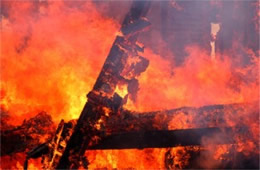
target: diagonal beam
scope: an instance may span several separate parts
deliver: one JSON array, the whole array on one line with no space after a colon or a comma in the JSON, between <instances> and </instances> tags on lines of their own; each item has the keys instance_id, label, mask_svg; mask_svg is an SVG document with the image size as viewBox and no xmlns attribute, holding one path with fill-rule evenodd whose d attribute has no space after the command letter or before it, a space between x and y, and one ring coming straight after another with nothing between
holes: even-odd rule
<instances>
[{"instance_id":1,"label":"diagonal beam","mask_svg":"<svg viewBox=\"0 0 260 170\"><path fill-rule=\"evenodd\" d=\"M101 127L105 127L106 123L110 116L110 114L117 113L124 102L124 99L115 92L116 87L120 84L125 84L130 90L133 86L138 88L138 82L136 78L138 76L147 68L149 63L147 59L146 59L138 54L143 51L143 48L136 44L138 35L141 30L149 25L148 21L143 18L148 11L151 2L147 1L133 1L132 7L126 16L122 24L121 30L122 36L117 36L113 45L94 86L92 91L87 95L88 101L84 107L73 133L65 149L61 158L57 158L58 165L50 165L49 168L66 169L70 168L77 169L80 165L81 159L89 145L92 145L98 142L96 139L101 139L105 136L99 132ZM131 58L138 62L129 63L129 58ZM134 91L138 90L132 90L134 93L129 95L135 96ZM108 114L107 110L111 110Z\"/></svg>"}]
</instances>

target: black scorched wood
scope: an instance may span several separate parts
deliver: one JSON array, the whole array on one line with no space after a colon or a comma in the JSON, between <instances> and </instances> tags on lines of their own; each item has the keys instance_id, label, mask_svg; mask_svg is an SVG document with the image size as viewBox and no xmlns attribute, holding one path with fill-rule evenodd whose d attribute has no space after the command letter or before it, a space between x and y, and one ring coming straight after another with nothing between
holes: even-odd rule
<instances>
[{"instance_id":1,"label":"black scorched wood","mask_svg":"<svg viewBox=\"0 0 260 170\"><path fill-rule=\"evenodd\" d=\"M124 110L122 109L118 115L112 115L107 122L106 126L110 133L111 134L116 133L120 133L128 131L141 131L166 130L170 130L188 128L195 128L216 127L239 126L247 127L251 124L246 123L253 120L258 120L259 110L259 101L251 103L226 104L220 105L211 105L199 107L184 107L168 110L157 111L151 112L136 112ZM183 126L181 125L177 125L173 122L182 122Z\"/></svg>"},{"instance_id":2,"label":"black scorched wood","mask_svg":"<svg viewBox=\"0 0 260 170\"><path fill-rule=\"evenodd\" d=\"M130 10L123 21L121 29L122 36L117 36L116 39L104 64L100 74L96 82L92 91L87 96L88 100L79 118L73 134L72 135L62 156L57 167L55 168L59 169L78 168L82 162L81 161L86 149L98 143L105 135L101 129L105 127L106 121L110 117L109 113L117 114L125 100L116 93L115 92L117 85L122 84L127 85L129 89L138 88L138 82L136 78L143 72L145 71L149 63L147 59L146 59L138 54L143 51L143 47L138 46L136 43L138 34L143 28L148 26L149 22L144 17L149 9L150 3L149 1L134 1ZM137 90L133 90L128 95L133 99ZM133 58L137 59L138 63L129 63L129 58ZM108 114L107 110L111 110Z\"/></svg>"},{"instance_id":3,"label":"black scorched wood","mask_svg":"<svg viewBox=\"0 0 260 170\"><path fill-rule=\"evenodd\" d=\"M245 103L221 105L212 105L200 107L185 107L168 110L142 113L133 112L122 109L116 114L112 114L106 121L106 125L105 129L99 129L99 131L103 136L98 143L86 148L90 150L95 149L130 149L134 148L138 149L147 148L164 148L178 146L187 146L215 144L226 144L235 143L239 136L239 141L249 141L256 142L253 137L248 126L248 120L258 120L259 110L258 102L253 103ZM44 154L45 159L44 168L55 167L56 161L48 161L63 152L64 143L56 141L58 140L61 129L60 125L65 123L62 120L52 141L39 146L27 153L27 159L36 158ZM60 139L69 139L70 136L67 132L70 132L74 126L73 120L69 122L62 131L66 132ZM180 122L185 124L187 126L181 126L173 127ZM186 119L185 116L193 118L191 119ZM27 160L25 163L25 170L27 166ZM226 127L231 125L232 123L234 127ZM47 148L48 153L44 153ZM54 148L60 148L57 150ZM47 162L53 162L51 164Z\"/></svg>"},{"instance_id":4,"label":"black scorched wood","mask_svg":"<svg viewBox=\"0 0 260 170\"><path fill-rule=\"evenodd\" d=\"M40 138L42 137L51 138L54 133L53 129L55 129L54 123L53 122L51 116L44 112L41 112L34 117L29 119L30 120L24 120L23 123L19 126L13 127L9 129L2 128L0 132L1 144L1 156L9 155L14 154L19 152L23 152L27 149L31 149L36 146L40 144L41 144Z\"/></svg>"},{"instance_id":5,"label":"black scorched wood","mask_svg":"<svg viewBox=\"0 0 260 170\"><path fill-rule=\"evenodd\" d=\"M234 137L233 139L234 134L231 128L201 128L197 129L173 130L165 130L149 131L129 132L117 134L113 134L102 139L102 141L98 144L88 149L98 150L99 149L133 149L154 148L165 148L179 146L187 146L202 145L204 140L218 137L218 140L208 140L212 143L209 144L229 144L234 143Z\"/></svg>"}]
</instances>

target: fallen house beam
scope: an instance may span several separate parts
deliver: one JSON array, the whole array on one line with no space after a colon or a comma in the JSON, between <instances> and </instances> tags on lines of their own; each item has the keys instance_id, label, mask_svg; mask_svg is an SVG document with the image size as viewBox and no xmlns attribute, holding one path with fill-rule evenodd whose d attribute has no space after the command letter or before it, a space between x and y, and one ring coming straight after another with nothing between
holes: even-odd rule
<instances>
[{"instance_id":1,"label":"fallen house beam","mask_svg":"<svg viewBox=\"0 0 260 170\"><path fill-rule=\"evenodd\" d=\"M154 148L165 148L179 146L187 146L202 145L204 140L212 138L216 140L208 140L212 143L209 144L231 144L235 141L233 138L234 134L231 128L201 128L197 129L188 129L176 130L166 131L168 130L149 131L129 132L111 135L104 138L102 140L98 145L93 146L87 149L95 150L116 149L133 149Z\"/></svg>"},{"instance_id":2,"label":"fallen house beam","mask_svg":"<svg viewBox=\"0 0 260 170\"><path fill-rule=\"evenodd\" d=\"M258 102L253 103L246 103L222 105L214 105L199 107L184 107L175 109L153 112L140 113L128 111L121 109L119 114L113 114L106 122L106 127L103 129L99 129L99 137L101 136L97 143L87 147L88 150L113 149L131 149L154 148L165 148L179 146L188 146L214 144L214 145L223 144L229 144L236 143L236 137L240 136L241 141L242 137L247 140L253 140L249 128L250 130L249 124L242 124L247 119L257 121L259 113L258 106ZM46 142L46 146L40 145L28 153L28 159L38 157L46 154L43 147L55 145ZM185 127L181 127L177 130L170 125L180 122L189 125L189 128ZM71 132L74 127L73 123L62 130L65 132ZM56 152L55 148L50 147L48 155L53 155L51 151ZM67 139L71 136L67 133L64 133L63 139ZM186 116L192 116L193 120L189 119L180 120ZM230 127L229 123L232 123L236 126ZM232 119L234 122L228 122L228 119Z\"/></svg>"},{"instance_id":3,"label":"fallen house beam","mask_svg":"<svg viewBox=\"0 0 260 170\"><path fill-rule=\"evenodd\" d=\"M106 129L110 133L119 133L128 131L141 131L164 130L168 130L192 128L217 127L240 126L246 127L250 124L245 124L245 120L258 120L259 110L259 102L255 102L251 103L226 104L222 105L211 105L199 107L185 107L168 110L159 111L151 112L136 112L124 110L121 110L120 114L113 115L107 120Z\"/></svg>"}]
</instances>

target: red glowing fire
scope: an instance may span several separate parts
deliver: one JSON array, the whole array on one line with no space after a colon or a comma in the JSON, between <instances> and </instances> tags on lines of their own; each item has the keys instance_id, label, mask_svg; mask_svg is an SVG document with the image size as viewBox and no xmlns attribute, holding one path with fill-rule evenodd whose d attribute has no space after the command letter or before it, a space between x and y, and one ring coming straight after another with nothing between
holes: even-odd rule
<instances>
[{"instance_id":1,"label":"red glowing fire","mask_svg":"<svg viewBox=\"0 0 260 170\"><path fill-rule=\"evenodd\" d=\"M61 119L68 121L78 118L82 109L87 101L86 95L92 88L98 76L116 36L121 34L119 30L124 16L131 6L130 2L106 2L81 1L77 2L69 1L4 1L2 2L1 37L1 55L0 62L1 66L0 99L1 113L8 114L8 119L4 120L9 126L16 126L44 111L50 114L56 127ZM236 145L208 145L207 141L202 145L208 150L207 155L200 155L199 160L203 168L213 168L222 161L229 159L229 155L232 149L247 155L255 154L259 156L259 112L251 115L251 110L259 110L258 104L251 107L251 103L259 103L259 49L255 50L250 43L246 47L242 42L244 35L234 35L238 38L232 40L231 46L221 52L214 49L214 55L198 44L187 43L184 50L186 54L185 58L181 64L177 63L179 55L172 50L169 41L164 41L153 22L158 22L158 12L149 12L147 16L151 23L151 28L147 31L156 38L157 45L149 40L146 35L140 38L140 42L145 46L144 55L150 62L146 71L139 76L139 89L136 100L129 99L124 105L124 109L139 112L149 112L157 110L167 110L186 106L199 107L207 105L243 103L248 110L247 112L238 112L238 116L228 112L224 116L227 125L232 127L237 126L242 122L246 126L253 137L246 140L240 136L236 136ZM196 146L185 147L179 146L170 150L154 148L139 150L140 149L86 151L90 169L99 168L108 168L165 169L165 152L169 151L173 156L174 164L171 168L184 168L189 164L189 160L192 156L191 151L195 152L202 149ZM193 123L196 117L180 111L172 119L168 126L168 130L196 128L200 125ZM2 156L0 162L2 169L22 169L26 154L23 152ZM234 20L243 19L237 11L244 6L242 2L234 2L232 7ZM187 10L185 4L173 1L169 7L180 12ZM41 159L29 160L28 169L41 169ZM259 11L255 10L250 22L254 27L256 33L258 26ZM223 16L219 16L219 31L215 34L214 41L218 42L221 29L225 29ZM122 97L128 94L128 89L122 85L117 87L116 91ZM225 3L216 3L212 0L211 6L224 13ZM259 3L248 2L249 6L258 9ZM176 36L176 32L168 31L169 39ZM149 11L156 10L155 4ZM122 9L115 8L118 4ZM54 127L49 131L55 131ZM213 159L207 159L210 155ZM42 142L47 139L43 137ZM163 119L163 115L158 120Z\"/></svg>"}]
</instances>

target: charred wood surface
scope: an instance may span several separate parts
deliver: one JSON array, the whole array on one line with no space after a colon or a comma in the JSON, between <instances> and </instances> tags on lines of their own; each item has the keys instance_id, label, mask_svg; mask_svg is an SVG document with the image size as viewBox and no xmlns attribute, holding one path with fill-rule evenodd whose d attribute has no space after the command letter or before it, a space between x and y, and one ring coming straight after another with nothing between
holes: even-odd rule
<instances>
[{"instance_id":1,"label":"charred wood surface","mask_svg":"<svg viewBox=\"0 0 260 170\"><path fill-rule=\"evenodd\" d=\"M151 131L147 131L131 132L111 135L104 138L102 140L99 144L89 148L94 150L103 149L132 149L155 148L165 148L179 146L186 146L201 145L203 140L207 138L215 138L217 135L219 138L219 140L215 140L210 143L213 144L229 144L234 143L233 135L234 134L231 128L199 128L201 129L196 129L174 130L170 131L166 130Z\"/></svg>"},{"instance_id":2,"label":"charred wood surface","mask_svg":"<svg viewBox=\"0 0 260 170\"><path fill-rule=\"evenodd\" d=\"M125 110L121 110L120 114L112 115L107 122L107 130L110 134L123 132L128 131L138 131L161 130L170 130L181 129L196 128L217 127L238 126L242 126L247 127L250 121L258 120L259 110L259 106L258 101L254 103L226 104L227 105L211 105L199 107L184 107L175 109L159 111L151 112L134 112Z\"/></svg>"},{"instance_id":3,"label":"charred wood surface","mask_svg":"<svg viewBox=\"0 0 260 170\"><path fill-rule=\"evenodd\" d=\"M57 166L52 168L62 169L77 168L82 165L86 168L87 164L83 156L87 148L92 145L98 143L99 140L105 136L102 132L102 127L103 129L107 121L104 121L104 117L110 117L110 113L117 113L125 101L124 99L115 92L116 87L121 84L126 85L130 90L134 87L138 90L138 82L136 78L138 76L148 68L149 61L138 54L143 51L143 47L141 47L136 43L139 32L150 24L143 18L148 11L150 5L150 1L133 1L132 7L126 16L122 24L121 31L123 35L121 36L117 36L115 42L114 42L107 58L94 86L92 91L87 95L88 101L83 109L73 133L59 162ZM131 90L134 92L129 94L129 97L135 98L137 90ZM132 62L128 59L133 59L138 62Z\"/></svg>"}]
</instances>

